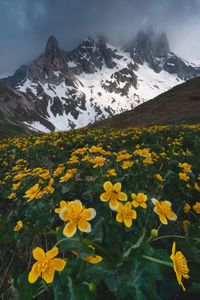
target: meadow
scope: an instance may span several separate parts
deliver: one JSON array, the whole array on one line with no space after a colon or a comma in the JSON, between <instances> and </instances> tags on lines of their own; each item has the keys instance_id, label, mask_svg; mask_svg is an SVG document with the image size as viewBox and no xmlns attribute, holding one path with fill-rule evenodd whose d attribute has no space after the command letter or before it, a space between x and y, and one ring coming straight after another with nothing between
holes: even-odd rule
<instances>
[{"instance_id":1,"label":"meadow","mask_svg":"<svg viewBox=\"0 0 200 300\"><path fill-rule=\"evenodd\" d=\"M90 128L45 134L41 134L10 138L0 140L0 287L2 300L9 299L27 300L32 299L80 300L107 299L161 300L184 299L193 295L198 298L200 291L200 165L200 125L172 125L170 126L156 126L145 128L112 129L104 128L98 129Z\"/></svg>"}]
</instances>

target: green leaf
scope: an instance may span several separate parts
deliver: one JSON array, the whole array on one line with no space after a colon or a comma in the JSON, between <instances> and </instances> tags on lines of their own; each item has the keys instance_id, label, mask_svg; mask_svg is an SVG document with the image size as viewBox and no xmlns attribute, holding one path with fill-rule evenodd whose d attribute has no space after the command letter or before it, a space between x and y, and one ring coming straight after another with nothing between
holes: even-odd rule
<instances>
[{"instance_id":1,"label":"green leaf","mask_svg":"<svg viewBox=\"0 0 200 300\"><path fill-rule=\"evenodd\" d=\"M52 286L54 294L54 300L65 300L66 298L66 292L64 295L62 288L60 278L58 274L56 273L55 272L54 280L52 284Z\"/></svg>"},{"instance_id":2,"label":"green leaf","mask_svg":"<svg viewBox=\"0 0 200 300\"><path fill-rule=\"evenodd\" d=\"M145 237L145 230L143 233L134 245L133 245L126 251L124 253L122 257L123 258L128 258L132 251L133 250L134 250L140 247Z\"/></svg>"},{"instance_id":3,"label":"green leaf","mask_svg":"<svg viewBox=\"0 0 200 300\"><path fill-rule=\"evenodd\" d=\"M107 286L110 291L116 293L118 289L118 283L117 270L116 272L115 268L109 268L106 264L104 259L100 264L96 264L94 265L90 264L88 268L85 272L85 276L91 280L94 280L95 278L95 282L102 280L106 283Z\"/></svg>"},{"instance_id":4,"label":"green leaf","mask_svg":"<svg viewBox=\"0 0 200 300\"><path fill-rule=\"evenodd\" d=\"M93 249L86 244L79 241L74 241L69 239L65 239L67 240L62 241L59 245L60 250L64 252L65 251L75 250L79 254L79 258L82 258L88 256L95 256Z\"/></svg>"},{"instance_id":5,"label":"green leaf","mask_svg":"<svg viewBox=\"0 0 200 300\"><path fill-rule=\"evenodd\" d=\"M78 285L74 283L70 277L68 277L68 285L70 297L69 299L72 300L94 300L96 295L96 293L91 293L89 290L88 286L81 283L78 284Z\"/></svg>"},{"instance_id":6,"label":"green leaf","mask_svg":"<svg viewBox=\"0 0 200 300\"><path fill-rule=\"evenodd\" d=\"M63 185L61 188L61 194L63 195L70 191L70 189L68 185Z\"/></svg>"},{"instance_id":7,"label":"green leaf","mask_svg":"<svg viewBox=\"0 0 200 300\"><path fill-rule=\"evenodd\" d=\"M17 279L17 284L19 291L19 299L22 300L30 300L28 299L32 300L32 287L30 283L28 281L28 272L23 272L25 273L20 274Z\"/></svg>"},{"instance_id":8,"label":"green leaf","mask_svg":"<svg viewBox=\"0 0 200 300\"><path fill-rule=\"evenodd\" d=\"M200 282L193 282L191 287L187 289L187 292L194 293L200 293Z\"/></svg>"},{"instance_id":9,"label":"green leaf","mask_svg":"<svg viewBox=\"0 0 200 300\"><path fill-rule=\"evenodd\" d=\"M89 239L96 242L101 243L103 238L103 227L104 217L101 217L95 224L92 229L91 233L88 236Z\"/></svg>"}]
</instances>

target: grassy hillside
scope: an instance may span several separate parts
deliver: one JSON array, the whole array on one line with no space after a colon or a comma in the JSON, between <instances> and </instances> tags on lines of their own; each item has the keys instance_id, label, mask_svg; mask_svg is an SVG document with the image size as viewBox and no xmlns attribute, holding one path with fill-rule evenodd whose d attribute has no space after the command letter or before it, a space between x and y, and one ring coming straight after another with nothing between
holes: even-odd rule
<instances>
[{"instance_id":1,"label":"grassy hillside","mask_svg":"<svg viewBox=\"0 0 200 300\"><path fill-rule=\"evenodd\" d=\"M199 237L200 219L200 203L199 199L200 187L200 123L199 125L159 126L144 128L114 129L105 128L95 129L88 128L70 131L11 138L0 140L0 241L1 248L0 261L0 289L1 299L40 300L51 299L64 300L127 300L180 300L200 298L200 241Z\"/></svg>"},{"instance_id":2,"label":"grassy hillside","mask_svg":"<svg viewBox=\"0 0 200 300\"><path fill-rule=\"evenodd\" d=\"M200 122L200 77L197 77L182 84L178 85L166 92L160 95L155 98L144 103L138 106L134 109L115 116L111 118L96 123L91 126L99 127L103 126L117 128L124 128L140 126L162 125L173 124L196 123Z\"/></svg>"}]
</instances>

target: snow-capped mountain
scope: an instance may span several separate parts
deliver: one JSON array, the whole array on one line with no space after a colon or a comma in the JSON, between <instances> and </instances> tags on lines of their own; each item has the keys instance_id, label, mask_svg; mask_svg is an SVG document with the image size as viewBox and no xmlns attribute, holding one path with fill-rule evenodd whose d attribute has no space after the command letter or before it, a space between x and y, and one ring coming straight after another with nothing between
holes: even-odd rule
<instances>
[{"instance_id":1,"label":"snow-capped mountain","mask_svg":"<svg viewBox=\"0 0 200 300\"><path fill-rule=\"evenodd\" d=\"M40 118L34 118L34 113L31 118L24 118L23 122L30 128L46 132L50 130L64 130L72 128L78 128L133 108L138 105L158 95L176 85L181 83L186 80L200 75L200 66L188 62L180 58L170 51L168 40L165 34L156 35L152 32L139 32L135 39L126 44L123 48L117 48L108 43L103 37L96 40L89 38L83 41L81 45L75 49L69 52L60 50L58 43L55 37L50 37L46 45L45 52L28 66L22 66L16 71L14 75L0 80L6 85L14 88L26 95L30 99L37 113L40 112Z\"/></svg>"}]
</instances>

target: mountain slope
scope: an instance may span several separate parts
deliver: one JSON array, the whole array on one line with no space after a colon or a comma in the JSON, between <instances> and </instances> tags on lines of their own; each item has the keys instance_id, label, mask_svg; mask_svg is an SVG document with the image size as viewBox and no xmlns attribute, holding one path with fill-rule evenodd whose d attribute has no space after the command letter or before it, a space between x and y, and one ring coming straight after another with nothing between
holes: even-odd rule
<instances>
[{"instance_id":1,"label":"mountain slope","mask_svg":"<svg viewBox=\"0 0 200 300\"><path fill-rule=\"evenodd\" d=\"M99 127L124 128L141 126L142 127L157 125L180 124L184 124L200 123L200 77L197 77L190 80L175 87L153 99L146 102L138 106L132 110L128 111L92 125L92 126Z\"/></svg>"},{"instance_id":2,"label":"mountain slope","mask_svg":"<svg viewBox=\"0 0 200 300\"><path fill-rule=\"evenodd\" d=\"M95 122L131 109L144 102L158 95L176 85L190 78L200 75L200 67L192 65L180 58L170 51L168 40L165 34L156 35L152 32L139 32L135 39L125 45L122 49L114 47L106 42L104 38L94 39L88 38L77 48L69 52L60 49L57 41L54 37L50 37L45 48L45 52L28 66L23 66L12 76L0 80L5 84L13 87L24 94L34 102L34 109L37 115L39 113L43 121L41 122L36 118L26 119L25 125L33 129L47 132L50 130L63 130L82 127ZM43 124L45 119L48 125Z\"/></svg>"},{"instance_id":3,"label":"mountain slope","mask_svg":"<svg viewBox=\"0 0 200 300\"><path fill-rule=\"evenodd\" d=\"M1 83L0 84L0 137L3 137L16 134L23 134L32 132L25 125L28 120L30 122L34 120L35 124L40 124L40 127L50 130L55 130L51 123L49 123L37 108L36 103L36 97L28 97L27 94L22 93L12 88L8 87Z\"/></svg>"}]
</instances>

